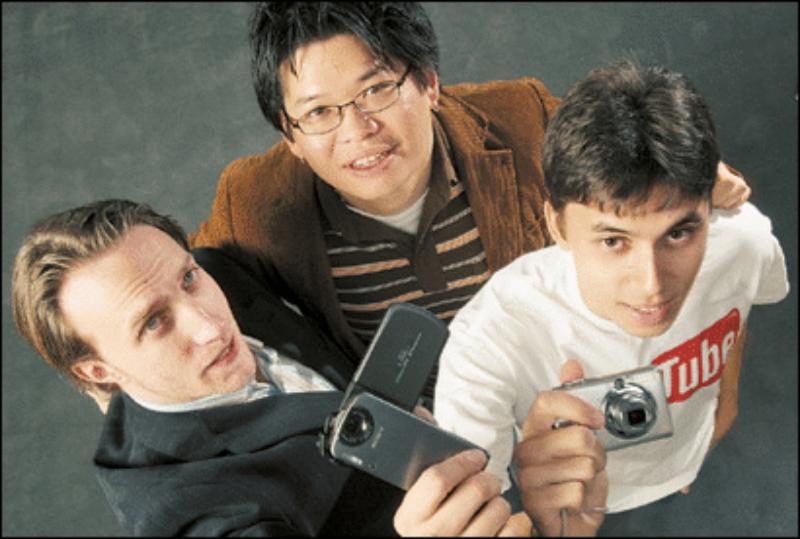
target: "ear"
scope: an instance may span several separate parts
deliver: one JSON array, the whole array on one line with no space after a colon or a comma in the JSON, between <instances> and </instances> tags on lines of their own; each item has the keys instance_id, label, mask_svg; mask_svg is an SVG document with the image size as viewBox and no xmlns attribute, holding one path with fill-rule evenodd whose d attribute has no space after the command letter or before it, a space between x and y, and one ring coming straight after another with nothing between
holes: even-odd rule
<instances>
[{"instance_id":1,"label":"ear","mask_svg":"<svg viewBox=\"0 0 800 539\"><path fill-rule=\"evenodd\" d=\"M438 103L440 95L438 74L434 71L421 70L426 79L427 85L425 89L425 93L429 100L431 109L434 110L438 110Z\"/></svg>"},{"instance_id":2,"label":"ear","mask_svg":"<svg viewBox=\"0 0 800 539\"><path fill-rule=\"evenodd\" d=\"M292 154L300 160L304 162L305 161L302 149L299 146L296 141L290 139L283 133L281 136L288 146Z\"/></svg>"},{"instance_id":3,"label":"ear","mask_svg":"<svg viewBox=\"0 0 800 539\"><path fill-rule=\"evenodd\" d=\"M80 360L71 367L73 374L82 380L94 384L118 384L122 377L112 366L98 358L94 357Z\"/></svg>"},{"instance_id":4,"label":"ear","mask_svg":"<svg viewBox=\"0 0 800 539\"><path fill-rule=\"evenodd\" d=\"M545 219L548 230L553 239L562 249L569 250L568 245L562 232L560 222L561 218L561 214L555 210L549 201L545 201L544 206Z\"/></svg>"},{"instance_id":5,"label":"ear","mask_svg":"<svg viewBox=\"0 0 800 539\"><path fill-rule=\"evenodd\" d=\"M305 161L302 150L299 146L294 138L287 136L287 133L291 133L292 128L285 116L281 113L281 122L282 126L281 135L282 140L285 141L293 155L302 161Z\"/></svg>"}]
</instances>

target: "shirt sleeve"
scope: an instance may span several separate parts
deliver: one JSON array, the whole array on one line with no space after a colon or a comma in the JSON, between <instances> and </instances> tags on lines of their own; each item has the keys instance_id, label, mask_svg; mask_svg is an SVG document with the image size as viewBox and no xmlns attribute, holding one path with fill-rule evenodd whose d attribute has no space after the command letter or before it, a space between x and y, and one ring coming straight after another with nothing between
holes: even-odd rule
<instances>
[{"instance_id":1,"label":"shirt sleeve","mask_svg":"<svg viewBox=\"0 0 800 539\"><path fill-rule=\"evenodd\" d=\"M773 233L771 220L759 211L752 203L746 203L741 208L742 222L749 247L756 265L757 280L753 304L766 304L779 302L789 293L789 286L784 253L778 240Z\"/></svg>"},{"instance_id":2,"label":"shirt sleeve","mask_svg":"<svg viewBox=\"0 0 800 539\"><path fill-rule=\"evenodd\" d=\"M511 486L507 469L511 462L514 445L515 407L517 391L512 369L508 366L515 352L513 335L519 330L513 319L500 308L489 287L485 288L462 309L450 325L450 336L441 356L434 403L434 415L439 425L483 447L491 456L486 469L501 478L504 490Z\"/></svg>"}]
</instances>

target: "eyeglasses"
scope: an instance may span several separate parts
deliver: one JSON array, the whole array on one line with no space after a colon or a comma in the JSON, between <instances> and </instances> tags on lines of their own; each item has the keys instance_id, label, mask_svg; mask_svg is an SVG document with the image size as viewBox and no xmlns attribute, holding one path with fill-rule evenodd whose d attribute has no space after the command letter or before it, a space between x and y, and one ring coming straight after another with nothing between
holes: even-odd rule
<instances>
[{"instance_id":1,"label":"eyeglasses","mask_svg":"<svg viewBox=\"0 0 800 539\"><path fill-rule=\"evenodd\" d=\"M284 108L283 112L291 126L298 129L303 133L309 135L325 134L335 129L341 124L343 117L343 109L352 104L363 114L373 114L384 110L396 103L400 95L400 88L404 83L411 70L409 65L405 72L399 80L393 82L385 81L369 87L360 93L352 100L344 104L318 107L306 113L298 119L291 118Z\"/></svg>"}]
</instances>

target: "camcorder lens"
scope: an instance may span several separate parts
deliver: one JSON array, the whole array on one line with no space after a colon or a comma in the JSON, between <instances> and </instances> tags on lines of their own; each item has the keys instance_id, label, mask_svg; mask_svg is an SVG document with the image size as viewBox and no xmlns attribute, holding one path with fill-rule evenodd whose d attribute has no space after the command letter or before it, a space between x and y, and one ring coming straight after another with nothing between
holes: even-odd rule
<instances>
[{"instance_id":1,"label":"camcorder lens","mask_svg":"<svg viewBox=\"0 0 800 539\"><path fill-rule=\"evenodd\" d=\"M345 419L340 432L340 438L345 444L353 446L362 444L371 437L373 426L373 419L370 413L365 409L357 407L351 410Z\"/></svg>"}]
</instances>

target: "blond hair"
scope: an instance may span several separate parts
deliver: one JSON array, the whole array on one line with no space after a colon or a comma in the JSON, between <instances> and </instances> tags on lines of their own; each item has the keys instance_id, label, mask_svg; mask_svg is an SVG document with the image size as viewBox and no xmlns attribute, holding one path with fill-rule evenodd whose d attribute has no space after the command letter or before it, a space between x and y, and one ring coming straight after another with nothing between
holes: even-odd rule
<instances>
[{"instance_id":1,"label":"blond hair","mask_svg":"<svg viewBox=\"0 0 800 539\"><path fill-rule=\"evenodd\" d=\"M94 202L53 215L38 222L26 238L15 259L12 278L12 312L18 330L45 360L81 390L92 395L98 391L106 393L116 389L105 384L94 384L81 379L73 373L72 367L79 361L97 354L66 322L59 304L59 295L67 273L72 269L101 255L114 246L136 225L148 225L162 230L189 252L189 248L184 230L171 217L156 213L149 205L118 199L108 199Z\"/></svg>"}]
</instances>

